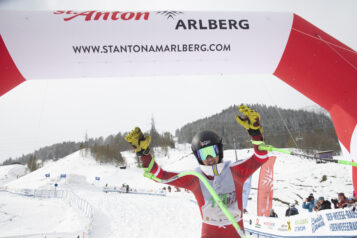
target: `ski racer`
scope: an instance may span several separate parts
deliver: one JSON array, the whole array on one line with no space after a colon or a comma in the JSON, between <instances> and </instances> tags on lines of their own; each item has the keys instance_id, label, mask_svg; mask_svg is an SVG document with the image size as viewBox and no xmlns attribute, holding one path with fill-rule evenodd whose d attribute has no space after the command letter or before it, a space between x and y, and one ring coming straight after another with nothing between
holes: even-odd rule
<instances>
[{"instance_id":1,"label":"ski racer","mask_svg":"<svg viewBox=\"0 0 357 238\"><path fill-rule=\"evenodd\" d=\"M241 162L232 163L229 161L223 161L223 148L222 139L215 133L211 131L201 131L194 136L192 140L191 148L199 164L199 168L195 170L204 175L220 197L243 231L244 231L242 216L243 212L242 193L245 180L251 176L268 158L267 152L259 150L257 145L254 145L254 154L249 158ZM200 211L202 219L202 238L235 238L240 237L234 227L214 201L209 192L199 179L191 174L180 178L169 183L170 185L179 187L190 190L194 195L197 201ZM135 149L135 151L141 160L144 168L151 167L150 172L160 179L169 179L179 173L165 171L156 163L150 153L150 136L144 136L139 128L135 128L125 138ZM263 141L262 130L260 123L260 115L261 114L243 105L238 107L243 116L236 116L237 122L246 129L254 141Z\"/></svg>"}]
</instances>

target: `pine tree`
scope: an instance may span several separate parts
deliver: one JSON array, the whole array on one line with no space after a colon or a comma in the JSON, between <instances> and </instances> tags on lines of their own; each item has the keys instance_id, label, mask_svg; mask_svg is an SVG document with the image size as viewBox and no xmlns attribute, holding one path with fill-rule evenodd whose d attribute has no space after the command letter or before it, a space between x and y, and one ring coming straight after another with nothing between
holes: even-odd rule
<instances>
[{"instance_id":1,"label":"pine tree","mask_svg":"<svg viewBox=\"0 0 357 238\"><path fill-rule=\"evenodd\" d=\"M27 163L27 167L29 168L30 172L32 172L38 169L37 159L35 154L32 154L29 159Z\"/></svg>"}]
</instances>

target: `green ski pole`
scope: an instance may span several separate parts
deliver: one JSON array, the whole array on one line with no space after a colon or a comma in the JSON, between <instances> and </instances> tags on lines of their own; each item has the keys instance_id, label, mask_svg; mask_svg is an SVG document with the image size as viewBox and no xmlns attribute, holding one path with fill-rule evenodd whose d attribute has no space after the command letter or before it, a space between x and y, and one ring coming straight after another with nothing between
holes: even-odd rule
<instances>
[{"instance_id":1,"label":"green ski pole","mask_svg":"<svg viewBox=\"0 0 357 238\"><path fill-rule=\"evenodd\" d=\"M259 150L268 151L272 152L273 151L291 155L302 156L307 157L313 159L318 159L336 163L341 164L353 166L357 167L357 162L347 161L343 160L325 159L310 155L302 154L291 151L285 149L277 148L271 145L267 145L262 141L252 141L252 144L257 145Z\"/></svg>"}]
</instances>

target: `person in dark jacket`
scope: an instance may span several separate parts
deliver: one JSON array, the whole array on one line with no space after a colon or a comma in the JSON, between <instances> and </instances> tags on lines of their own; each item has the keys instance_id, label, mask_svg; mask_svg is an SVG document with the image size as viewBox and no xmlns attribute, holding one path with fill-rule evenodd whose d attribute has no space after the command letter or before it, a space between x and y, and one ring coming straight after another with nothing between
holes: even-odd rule
<instances>
[{"instance_id":1,"label":"person in dark jacket","mask_svg":"<svg viewBox=\"0 0 357 238\"><path fill-rule=\"evenodd\" d=\"M331 209L331 204L328 200L324 200L324 197L321 196L316 203L314 209L314 211L318 211L327 209Z\"/></svg>"},{"instance_id":2,"label":"person in dark jacket","mask_svg":"<svg viewBox=\"0 0 357 238\"><path fill-rule=\"evenodd\" d=\"M288 217L289 216L297 215L299 214L298 210L295 206L295 204L291 204L287 210L286 209L286 214L284 214Z\"/></svg>"}]
</instances>

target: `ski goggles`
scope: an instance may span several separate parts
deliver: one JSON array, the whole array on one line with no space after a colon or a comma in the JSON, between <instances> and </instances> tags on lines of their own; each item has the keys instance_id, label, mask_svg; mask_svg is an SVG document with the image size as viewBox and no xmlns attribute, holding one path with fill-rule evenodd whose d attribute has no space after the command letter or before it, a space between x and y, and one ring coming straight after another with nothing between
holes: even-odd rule
<instances>
[{"instance_id":1,"label":"ski goggles","mask_svg":"<svg viewBox=\"0 0 357 238\"><path fill-rule=\"evenodd\" d=\"M212 146L205 147L200 149L196 152L199 159L203 161L207 159L208 156L217 157L215 156L219 155L219 150L217 145L210 145Z\"/></svg>"}]
</instances>

